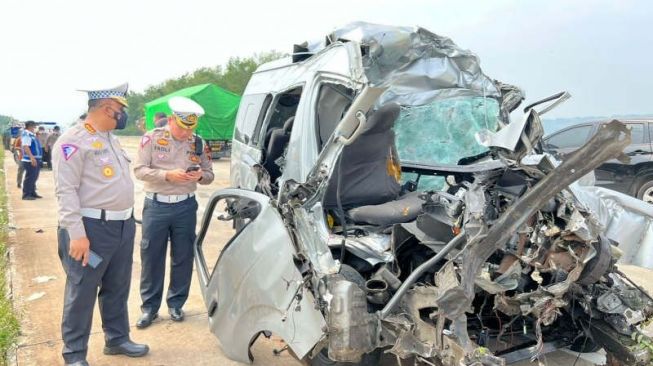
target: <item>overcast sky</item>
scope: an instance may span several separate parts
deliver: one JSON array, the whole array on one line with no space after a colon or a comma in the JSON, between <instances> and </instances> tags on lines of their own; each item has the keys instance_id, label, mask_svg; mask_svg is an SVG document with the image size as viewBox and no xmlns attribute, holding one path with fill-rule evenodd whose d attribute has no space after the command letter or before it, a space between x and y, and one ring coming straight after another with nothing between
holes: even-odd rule
<instances>
[{"instance_id":1,"label":"overcast sky","mask_svg":"<svg viewBox=\"0 0 653 366\"><path fill-rule=\"evenodd\" d=\"M480 56L482 69L488 76L523 87L529 102L566 89L574 98L551 113L552 117L653 113L653 1L572 1L568 0L524 1L349 0L307 1L275 0L259 1L159 0L155 1L117 0L109 1L75 0L60 1L0 0L0 113L20 119L69 122L83 111L86 96L74 90L81 88L116 85L129 80L131 90L142 91L148 86L204 66L223 64L231 56L245 56L272 49L289 52L294 43L323 36L337 26L356 20L395 25L418 25L451 38L461 47L470 49Z\"/></svg>"}]
</instances>

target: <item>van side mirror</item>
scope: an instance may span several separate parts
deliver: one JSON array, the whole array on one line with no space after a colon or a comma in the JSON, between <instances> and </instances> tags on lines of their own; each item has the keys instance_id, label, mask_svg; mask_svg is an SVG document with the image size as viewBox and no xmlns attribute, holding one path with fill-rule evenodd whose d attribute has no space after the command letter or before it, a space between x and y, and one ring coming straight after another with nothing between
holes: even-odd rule
<instances>
[{"instance_id":1,"label":"van side mirror","mask_svg":"<svg viewBox=\"0 0 653 366\"><path fill-rule=\"evenodd\" d=\"M335 135L339 142L345 145L351 144L360 134L364 129L367 120L366 118L366 114L380 96L386 89L377 87L366 86L355 99L336 128Z\"/></svg>"}]
</instances>

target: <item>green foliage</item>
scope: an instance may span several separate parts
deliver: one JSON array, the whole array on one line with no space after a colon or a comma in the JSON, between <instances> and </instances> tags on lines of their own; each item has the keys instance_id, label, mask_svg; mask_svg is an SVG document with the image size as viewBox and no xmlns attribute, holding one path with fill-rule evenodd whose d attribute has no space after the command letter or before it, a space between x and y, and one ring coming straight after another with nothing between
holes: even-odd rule
<instances>
[{"instance_id":1,"label":"green foliage","mask_svg":"<svg viewBox=\"0 0 653 366\"><path fill-rule=\"evenodd\" d=\"M5 364L8 352L15 343L20 331L19 323L14 313L11 300L6 296L7 292L7 280L5 276L7 263L6 262L6 229L8 225L8 219L6 203L5 181L4 172L0 169L0 266L0 364ZM0 147L0 166L3 166L4 152L6 151Z\"/></svg>"},{"instance_id":2,"label":"green foliage","mask_svg":"<svg viewBox=\"0 0 653 366\"><path fill-rule=\"evenodd\" d=\"M137 135L141 133L136 126L136 121L143 117L144 109L144 104L148 102L181 89L200 84L212 83L241 96L252 74L259 65L285 56L285 54L275 51L270 51L243 58L237 57L230 58L225 66L218 65L214 67L203 67L174 79L169 79L159 84L148 87L143 93L130 92L127 97L129 105L129 118L127 128L117 133L123 135Z\"/></svg>"},{"instance_id":3,"label":"green foliage","mask_svg":"<svg viewBox=\"0 0 653 366\"><path fill-rule=\"evenodd\" d=\"M1 115L0 116L0 131L3 131L5 127L8 127L14 120L15 119L9 116Z\"/></svg>"}]
</instances>

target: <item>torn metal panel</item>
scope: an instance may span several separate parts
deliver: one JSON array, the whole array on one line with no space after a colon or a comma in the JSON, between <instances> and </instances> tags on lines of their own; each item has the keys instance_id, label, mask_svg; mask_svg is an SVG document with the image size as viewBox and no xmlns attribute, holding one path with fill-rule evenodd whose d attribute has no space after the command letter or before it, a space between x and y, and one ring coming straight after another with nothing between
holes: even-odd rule
<instances>
[{"instance_id":1,"label":"torn metal panel","mask_svg":"<svg viewBox=\"0 0 653 366\"><path fill-rule=\"evenodd\" d=\"M345 242L346 248L353 254L374 266L380 263L388 263L394 261L394 256L390 250L391 246L391 239L389 235L373 233L365 236L348 236ZM339 235L331 235L328 240L328 245L331 247L339 247L342 243L343 237Z\"/></svg>"},{"instance_id":2,"label":"torn metal panel","mask_svg":"<svg viewBox=\"0 0 653 366\"><path fill-rule=\"evenodd\" d=\"M304 281L293 260L295 247L279 214L269 203L269 198L259 193L235 189L227 189L214 193L212 202L224 197L245 198L259 203L260 212L221 253L209 283L205 282L209 274L200 271L201 283L213 291L203 293L208 307L213 299L218 300L209 316L209 325L220 341L224 351L230 358L246 363L251 363L249 348L253 339L262 331L269 331L283 337L295 354L301 357L308 353L323 335L322 329L326 324L323 316L314 305L314 296L305 286ZM212 209L205 212L204 220L212 220ZM197 267L205 267L198 260Z\"/></svg>"},{"instance_id":3,"label":"torn metal panel","mask_svg":"<svg viewBox=\"0 0 653 366\"><path fill-rule=\"evenodd\" d=\"M599 187L583 186L573 183L569 188L575 197L584 204L587 209L602 227L606 237L615 242L622 253L619 263L630 264L653 269L653 206L636 198L611 190Z\"/></svg>"},{"instance_id":4,"label":"torn metal panel","mask_svg":"<svg viewBox=\"0 0 653 366\"><path fill-rule=\"evenodd\" d=\"M516 289L519 284L519 279L523 269L519 262L515 261L508 269L508 270L493 281L490 278L489 271L483 271L479 277L477 277L475 281L476 285L480 287L487 292L491 294L497 294Z\"/></svg>"},{"instance_id":5,"label":"torn metal panel","mask_svg":"<svg viewBox=\"0 0 653 366\"><path fill-rule=\"evenodd\" d=\"M513 110L523 97L523 93L516 87L494 81L482 73L479 58L474 54L457 46L451 39L430 32L424 28L399 27L360 22L354 22L337 29L327 36L327 42L314 42L307 47L310 52L317 52L332 42L343 41L353 41L362 45L366 50L363 60L365 74L372 85L387 86L389 90L379 99L379 104L394 102L404 105L424 105L434 100L462 96L480 96L493 98L500 100L503 94L509 97L503 109L507 111Z\"/></svg>"},{"instance_id":6,"label":"torn metal panel","mask_svg":"<svg viewBox=\"0 0 653 366\"><path fill-rule=\"evenodd\" d=\"M507 209L503 214L489 229L485 235L476 237L470 240L463 257L461 280L465 295L464 304L458 309L471 305L474 298L474 288L475 280L483 264L498 247L507 241L510 237L535 211L567 186L583 175L599 166L603 162L620 154L630 142L630 131L621 123L613 121L591 138L589 142L579 149L567 160L546 176L528 192ZM459 311L446 314L453 322L454 326L460 330L459 339L468 340L467 330L461 322L465 314Z\"/></svg>"}]
</instances>

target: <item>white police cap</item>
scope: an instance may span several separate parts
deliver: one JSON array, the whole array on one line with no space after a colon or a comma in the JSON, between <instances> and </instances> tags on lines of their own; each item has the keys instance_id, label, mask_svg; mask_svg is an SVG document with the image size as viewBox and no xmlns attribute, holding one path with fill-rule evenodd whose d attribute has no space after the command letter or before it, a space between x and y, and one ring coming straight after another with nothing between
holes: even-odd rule
<instances>
[{"instance_id":1,"label":"white police cap","mask_svg":"<svg viewBox=\"0 0 653 366\"><path fill-rule=\"evenodd\" d=\"M189 98L180 96L176 96L168 99L168 104L173 114L178 125L185 129L191 129L197 126L199 119L205 112L203 108L196 102Z\"/></svg>"},{"instance_id":2,"label":"white police cap","mask_svg":"<svg viewBox=\"0 0 653 366\"><path fill-rule=\"evenodd\" d=\"M84 90L79 90L88 94L88 100L107 99L113 99L123 105L127 107L128 105L126 97L128 90L128 82L120 85L113 88L106 89Z\"/></svg>"}]
</instances>

